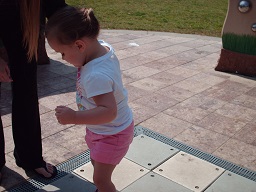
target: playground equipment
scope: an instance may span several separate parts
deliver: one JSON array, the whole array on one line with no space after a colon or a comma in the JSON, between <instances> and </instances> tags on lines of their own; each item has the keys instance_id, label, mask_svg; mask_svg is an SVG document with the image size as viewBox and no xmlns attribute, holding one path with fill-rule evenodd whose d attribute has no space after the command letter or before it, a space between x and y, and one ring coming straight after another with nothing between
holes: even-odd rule
<instances>
[{"instance_id":1,"label":"playground equipment","mask_svg":"<svg viewBox=\"0 0 256 192\"><path fill-rule=\"evenodd\" d=\"M215 70L225 72L235 73L250 76L256 76L256 16L256 0L229 0L228 9L225 21L223 26L222 33L222 42L223 48L222 48L219 60Z\"/></svg>"}]
</instances>

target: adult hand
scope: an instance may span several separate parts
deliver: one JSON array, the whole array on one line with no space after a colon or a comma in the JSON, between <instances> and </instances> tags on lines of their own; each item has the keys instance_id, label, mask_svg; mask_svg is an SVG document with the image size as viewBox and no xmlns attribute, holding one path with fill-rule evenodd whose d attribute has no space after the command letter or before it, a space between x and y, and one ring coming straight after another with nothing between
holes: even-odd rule
<instances>
[{"instance_id":1,"label":"adult hand","mask_svg":"<svg viewBox=\"0 0 256 192\"><path fill-rule=\"evenodd\" d=\"M5 62L0 56L0 82L11 82L13 81L10 76L10 70L8 66L7 62Z\"/></svg>"},{"instance_id":2,"label":"adult hand","mask_svg":"<svg viewBox=\"0 0 256 192\"><path fill-rule=\"evenodd\" d=\"M59 123L63 125L68 124L75 124L75 120L76 112L70 108L69 107L61 106L57 106L57 108L55 110L55 115Z\"/></svg>"}]
</instances>

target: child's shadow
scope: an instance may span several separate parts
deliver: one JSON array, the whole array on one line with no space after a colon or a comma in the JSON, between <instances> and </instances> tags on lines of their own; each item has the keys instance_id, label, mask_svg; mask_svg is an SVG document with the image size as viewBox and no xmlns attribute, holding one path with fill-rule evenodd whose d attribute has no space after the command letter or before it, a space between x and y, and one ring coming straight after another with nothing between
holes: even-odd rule
<instances>
[{"instance_id":1,"label":"child's shadow","mask_svg":"<svg viewBox=\"0 0 256 192\"><path fill-rule=\"evenodd\" d=\"M0 192L2 188L6 190L10 189L15 186L20 184L26 181L26 180L23 176L16 172L11 169L7 168L9 167L4 166L1 172L2 174L2 181L0 187Z\"/></svg>"}]
</instances>

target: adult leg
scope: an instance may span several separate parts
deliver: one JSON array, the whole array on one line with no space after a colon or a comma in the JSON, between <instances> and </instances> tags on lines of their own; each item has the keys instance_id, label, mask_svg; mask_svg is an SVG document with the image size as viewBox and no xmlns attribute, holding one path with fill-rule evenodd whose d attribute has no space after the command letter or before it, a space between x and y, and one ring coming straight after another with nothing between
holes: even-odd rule
<instances>
[{"instance_id":1,"label":"adult leg","mask_svg":"<svg viewBox=\"0 0 256 192\"><path fill-rule=\"evenodd\" d=\"M12 87L13 98L12 103L12 121L13 137L15 146L14 153L17 165L22 167L25 169L34 169L38 168L37 172L41 173L47 177L51 174L47 173L47 168L52 173L53 167L48 164L45 165L42 155L41 128L38 102L37 87L37 65L35 60L28 62L27 57L27 50L23 47L22 34L18 4L13 4L14 1L4 0L5 4L5 9L0 11L0 25L5 27L1 28L0 34L8 54L11 73L11 76L13 80Z\"/></svg>"},{"instance_id":2,"label":"adult leg","mask_svg":"<svg viewBox=\"0 0 256 192\"><path fill-rule=\"evenodd\" d=\"M116 192L116 189L114 185L111 180L112 174L116 166L114 165L106 164L95 161L93 161L94 168L93 179L94 183L96 186L99 192Z\"/></svg>"}]
</instances>

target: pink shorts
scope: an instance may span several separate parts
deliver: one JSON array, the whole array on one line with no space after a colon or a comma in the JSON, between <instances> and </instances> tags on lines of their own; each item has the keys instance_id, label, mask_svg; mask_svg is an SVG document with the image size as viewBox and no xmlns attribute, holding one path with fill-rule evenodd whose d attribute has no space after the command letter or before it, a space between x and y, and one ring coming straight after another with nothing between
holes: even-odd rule
<instances>
[{"instance_id":1,"label":"pink shorts","mask_svg":"<svg viewBox=\"0 0 256 192\"><path fill-rule=\"evenodd\" d=\"M85 139L88 146L90 150L90 156L93 160L98 162L107 164L116 165L120 163L120 162L127 152L131 143L133 139L134 133L134 122L132 122L126 129L114 135L104 135L96 134L92 132L88 129L86 129L86 134Z\"/></svg>"}]
</instances>

